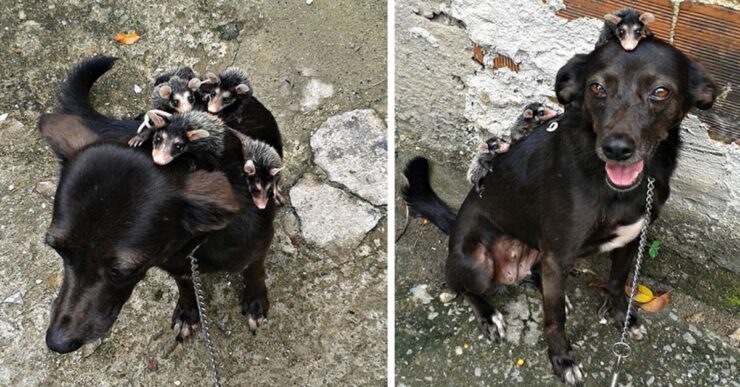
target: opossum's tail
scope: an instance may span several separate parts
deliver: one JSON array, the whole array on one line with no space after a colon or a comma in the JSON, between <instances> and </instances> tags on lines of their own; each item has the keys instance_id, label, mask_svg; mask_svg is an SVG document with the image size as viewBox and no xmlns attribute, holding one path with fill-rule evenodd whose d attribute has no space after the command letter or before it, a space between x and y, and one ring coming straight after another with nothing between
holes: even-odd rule
<instances>
[{"instance_id":1,"label":"opossum's tail","mask_svg":"<svg viewBox=\"0 0 740 387\"><path fill-rule=\"evenodd\" d=\"M429 178L430 169L429 162L426 158L420 157L416 157L407 163L403 173L409 184L402 188L402 197L409 206L412 212L429 220L441 230L444 234L449 234L452 225L456 217L455 213L451 210L449 206L438 197L431 186Z\"/></svg>"},{"instance_id":2,"label":"opossum's tail","mask_svg":"<svg viewBox=\"0 0 740 387\"><path fill-rule=\"evenodd\" d=\"M122 120L106 116L96 111L90 102L90 91L94 83L104 74L111 69L117 58L106 56L97 56L85 60L76 65L69 73L66 81L62 87L58 99L60 103L62 113L78 116L85 120L89 127L99 133L113 131L129 130L136 127L138 122L131 120Z\"/></svg>"}]
</instances>

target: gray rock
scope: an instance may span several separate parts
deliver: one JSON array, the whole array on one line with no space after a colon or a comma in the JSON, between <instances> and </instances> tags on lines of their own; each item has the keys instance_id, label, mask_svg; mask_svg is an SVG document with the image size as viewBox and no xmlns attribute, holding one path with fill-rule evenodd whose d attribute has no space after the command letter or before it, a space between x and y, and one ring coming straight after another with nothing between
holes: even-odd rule
<instances>
[{"instance_id":1,"label":"gray rock","mask_svg":"<svg viewBox=\"0 0 740 387\"><path fill-rule=\"evenodd\" d=\"M35 186L35 191L41 195L46 198L51 198L54 196L56 189L56 184L51 181L41 181Z\"/></svg>"},{"instance_id":2,"label":"gray rock","mask_svg":"<svg viewBox=\"0 0 740 387\"><path fill-rule=\"evenodd\" d=\"M338 253L350 251L359 245L366 233L373 229L382 216L381 212L370 205L355 198L341 190L320 182L313 177L308 176L301 179L291 190L291 201L301 222L301 231L305 240L327 250Z\"/></svg>"},{"instance_id":3,"label":"gray rock","mask_svg":"<svg viewBox=\"0 0 740 387\"><path fill-rule=\"evenodd\" d=\"M387 150L386 127L383 121L375 111L368 109L351 111L343 114L331 117L313 134L310 143L315 155L314 160L321 168L325 170L332 181L342 184L358 195L377 205L385 205L387 201L387 195L386 185L387 179L386 170Z\"/></svg>"}]
</instances>

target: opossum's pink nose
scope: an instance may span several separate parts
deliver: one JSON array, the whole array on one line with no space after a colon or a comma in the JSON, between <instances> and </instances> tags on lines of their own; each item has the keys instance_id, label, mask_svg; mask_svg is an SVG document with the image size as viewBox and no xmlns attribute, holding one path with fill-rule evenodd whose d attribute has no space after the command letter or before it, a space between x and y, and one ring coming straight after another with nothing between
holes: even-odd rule
<instances>
[{"instance_id":1,"label":"opossum's pink nose","mask_svg":"<svg viewBox=\"0 0 740 387\"><path fill-rule=\"evenodd\" d=\"M553 110L547 110L544 117L547 120L551 119L557 116L557 111Z\"/></svg>"},{"instance_id":2,"label":"opossum's pink nose","mask_svg":"<svg viewBox=\"0 0 740 387\"><path fill-rule=\"evenodd\" d=\"M499 152L503 153L508 152L510 148L510 144L506 143L503 143L500 145Z\"/></svg>"}]
</instances>

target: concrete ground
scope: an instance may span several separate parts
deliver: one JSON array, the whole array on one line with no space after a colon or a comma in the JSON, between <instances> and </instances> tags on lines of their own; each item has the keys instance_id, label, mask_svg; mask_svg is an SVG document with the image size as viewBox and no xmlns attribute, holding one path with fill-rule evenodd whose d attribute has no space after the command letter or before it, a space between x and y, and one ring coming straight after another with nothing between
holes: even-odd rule
<instances>
[{"instance_id":1,"label":"concrete ground","mask_svg":"<svg viewBox=\"0 0 740 387\"><path fill-rule=\"evenodd\" d=\"M284 136L287 170L282 181L285 192L305 178L317 192L330 192L349 206L361 206L369 214L363 226L339 245L324 246L305 235L316 235L316 211L289 205L281 209L276 222L277 233L268 262L268 285L272 307L268 320L253 337L239 311L237 292L240 279L234 275L212 275L205 279L208 308L216 320L212 330L224 385L384 385L386 381L386 234L385 205L355 193L314 163L310 137L329 117L358 109L372 109L384 121L386 110L386 2L322 1L179 1L26 1L0 4L0 65L6 75L0 79L0 207L0 377L0 385L205 385L210 382L201 335L176 346L169 324L176 297L176 284L160 271L153 269L135 291L109 334L101 341L87 345L73 354L58 355L45 348L44 337L50 305L61 283L61 259L41 242L50 217L58 166L35 130L38 115L55 109L55 92L70 66L81 59L100 53L122 58L93 90L94 104L111 115L135 115L147 108L150 89L147 79L155 70L186 64L201 72L239 65L249 75L257 97L275 114ZM135 31L143 37L135 45L121 46L111 40L117 32ZM378 149L372 162L385 166L385 148ZM318 197L309 204L333 208Z\"/></svg>"},{"instance_id":2,"label":"concrete ground","mask_svg":"<svg viewBox=\"0 0 740 387\"><path fill-rule=\"evenodd\" d=\"M432 183L442 198L457 209L470 188L464 177L471 156L480 140L507 127L530 99L544 101L552 94L555 71L573 54L593 47L593 39L583 34L598 33L599 21L582 19L566 25L555 17L553 8L563 5L558 1L504 1L500 2L401 0L396 2L396 109L397 113L396 188L404 183L399 173L411 156L424 155L433 161ZM459 385L503 386L562 386L552 373L542 333L542 297L530 286L523 284L489 300L504 314L509 329L507 339L499 346L484 339L467 304L460 298L444 304L438 297L443 289L442 270L447 251L447 238L431 224L423 225L418 218L411 218L406 234L396 243L396 382L398 386ZM647 258L640 281L654 290L671 291L669 307L656 314L640 312L648 332L644 341L632 344L633 355L625 364L620 386L738 386L740 350L740 280L737 274L723 267L712 251L738 251L733 229L722 229L725 240L709 242L697 237L696 228L708 233L718 229L704 228L701 216L679 218L669 213L703 214L701 210L686 205L680 194L672 197L649 236L662 241L662 248L657 258ZM597 312L601 304L599 285L607 279L608 259L598 256L576 262L577 273L568 277L567 292L576 309L565 324L568 336L588 375L586 386L608 386L612 364L611 346L620 336L614 326L601 324ZM485 56L483 66L474 60L472 44L491 42L485 48L491 57L502 52L518 59L520 73L488 68L494 59ZM693 144L697 133L707 136L695 116L686 120L684 137ZM404 207L396 190L396 233L404 228ZM687 164L714 156L695 153L692 145L680 162ZM682 172L675 180L684 186L692 182L690 173ZM699 191L684 191L698 202L707 196ZM723 150L734 163L736 148ZM528 33L508 33L526 25ZM541 27L542 36L531 33ZM738 254L725 256L737 260ZM684 242L695 237L696 243ZM522 45L523 40L536 45Z\"/></svg>"}]
</instances>

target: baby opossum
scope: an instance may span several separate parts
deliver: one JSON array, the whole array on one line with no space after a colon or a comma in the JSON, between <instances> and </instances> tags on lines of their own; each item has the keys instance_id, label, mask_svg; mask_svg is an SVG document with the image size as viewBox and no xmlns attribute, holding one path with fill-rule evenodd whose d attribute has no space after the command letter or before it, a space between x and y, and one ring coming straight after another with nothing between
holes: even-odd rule
<instances>
[{"instance_id":1,"label":"baby opossum","mask_svg":"<svg viewBox=\"0 0 740 387\"><path fill-rule=\"evenodd\" d=\"M496 137L492 137L480 146L479 151L474 158L468 171L467 176L469 182L474 185L476 192L482 197L484 188L481 185L482 180L491 169L493 161L496 155L507 152L511 145Z\"/></svg>"},{"instance_id":2,"label":"baby opossum","mask_svg":"<svg viewBox=\"0 0 740 387\"><path fill-rule=\"evenodd\" d=\"M518 141L520 139L531 133L534 128L551 119L557 116L559 114L554 110L550 109L540 103L531 103L526 106L524 112L519 116L510 130L512 142Z\"/></svg>"},{"instance_id":3,"label":"baby opossum","mask_svg":"<svg viewBox=\"0 0 740 387\"><path fill-rule=\"evenodd\" d=\"M623 48L627 51L631 51L635 49L641 39L654 36L652 32L647 25L655 21L655 16L651 13L641 13L634 9L628 8L624 8L612 13L604 16L605 24L603 28L599 39L596 44L596 49L606 43L614 37L618 38Z\"/></svg>"},{"instance_id":4,"label":"baby opossum","mask_svg":"<svg viewBox=\"0 0 740 387\"><path fill-rule=\"evenodd\" d=\"M243 169L245 173L248 188L255 206L261 209L265 209L271 196L275 199L278 204L282 204L283 200L278 185L280 176L280 172L284 169L281 158L277 151L267 143L251 138L244 134L228 127L228 131L236 137L240 141L242 148L242 153L245 161Z\"/></svg>"},{"instance_id":5,"label":"baby opossum","mask_svg":"<svg viewBox=\"0 0 740 387\"><path fill-rule=\"evenodd\" d=\"M226 125L243 133L254 139L262 141L273 147L282 158L283 152L281 135L274 117L270 112L253 94L252 88L244 73L237 68L230 68L225 70L218 76L212 73L207 73L199 91L203 100L207 105L208 112L218 115Z\"/></svg>"},{"instance_id":6,"label":"baby opossum","mask_svg":"<svg viewBox=\"0 0 740 387\"><path fill-rule=\"evenodd\" d=\"M129 141L129 145L133 147L139 146L151 137L152 141L152 159L158 165L166 165L180 155L188 154L196 161L210 169L217 168L224 149L224 134L226 127L220 119L204 112L193 111L189 112L172 114L157 110L151 110L146 113L147 118L152 125Z\"/></svg>"},{"instance_id":7,"label":"baby opossum","mask_svg":"<svg viewBox=\"0 0 740 387\"><path fill-rule=\"evenodd\" d=\"M189 66L180 68L172 69L153 78L154 88L151 97L151 109L181 113L193 110L204 110L203 103L197 94L202 82Z\"/></svg>"}]
</instances>

